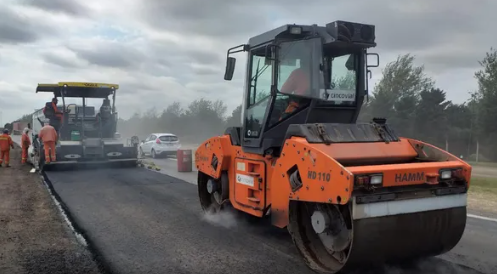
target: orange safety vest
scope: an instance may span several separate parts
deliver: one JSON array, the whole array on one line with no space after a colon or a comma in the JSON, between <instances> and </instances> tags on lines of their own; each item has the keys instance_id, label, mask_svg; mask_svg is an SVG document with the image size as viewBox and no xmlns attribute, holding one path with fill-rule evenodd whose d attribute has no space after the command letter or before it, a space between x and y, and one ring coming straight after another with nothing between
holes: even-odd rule
<instances>
[{"instance_id":1,"label":"orange safety vest","mask_svg":"<svg viewBox=\"0 0 497 274\"><path fill-rule=\"evenodd\" d=\"M13 142L11 138L8 134L4 134L0 135L0 151L6 151L10 150L11 146L13 149Z\"/></svg>"},{"instance_id":2,"label":"orange safety vest","mask_svg":"<svg viewBox=\"0 0 497 274\"><path fill-rule=\"evenodd\" d=\"M21 143L23 144L21 144L23 149L27 149L31 144L31 142L27 134L25 133L22 134Z\"/></svg>"}]
</instances>

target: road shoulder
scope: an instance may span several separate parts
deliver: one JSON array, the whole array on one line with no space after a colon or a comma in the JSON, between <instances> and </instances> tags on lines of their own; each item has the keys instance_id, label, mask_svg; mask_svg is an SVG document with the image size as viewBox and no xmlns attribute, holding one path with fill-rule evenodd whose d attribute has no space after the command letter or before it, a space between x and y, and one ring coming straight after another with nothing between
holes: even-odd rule
<instances>
[{"instance_id":1,"label":"road shoulder","mask_svg":"<svg viewBox=\"0 0 497 274\"><path fill-rule=\"evenodd\" d=\"M76 237L58 210L39 175L29 173L30 166L20 166L20 150L17 145L11 152L11 168L0 167L0 273L9 273L13 274L22 273L86 273L91 274L100 272L90 252L77 241Z\"/></svg>"}]
</instances>

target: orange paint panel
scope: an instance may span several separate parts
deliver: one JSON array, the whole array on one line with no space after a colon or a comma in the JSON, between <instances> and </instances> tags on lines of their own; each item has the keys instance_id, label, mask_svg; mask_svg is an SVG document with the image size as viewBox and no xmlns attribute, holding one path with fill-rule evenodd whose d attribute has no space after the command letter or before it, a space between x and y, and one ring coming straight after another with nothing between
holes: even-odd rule
<instances>
[{"instance_id":1,"label":"orange paint panel","mask_svg":"<svg viewBox=\"0 0 497 274\"><path fill-rule=\"evenodd\" d=\"M320 144L309 144L309 146L333 158L338 161L346 160L359 159L367 160L367 159L390 158L402 158L406 159L413 158L417 156L416 152L407 140L402 140L399 142L391 142L387 144L383 142L367 143L339 143L330 145ZM299 142L303 142L307 143L305 139L301 138L293 138Z\"/></svg>"},{"instance_id":2,"label":"orange paint panel","mask_svg":"<svg viewBox=\"0 0 497 274\"><path fill-rule=\"evenodd\" d=\"M349 200L351 196L353 181L352 173L348 171L336 161L328 155L317 149L313 145L309 144L302 138L293 138L286 141L280 157L277 161L270 179L272 191L272 219L274 226L283 227L288 224L288 210L289 200L294 200L316 202L346 204ZM293 192L290 186L291 176L297 166L302 184L300 188Z\"/></svg>"},{"instance_id":3,"label":"orange paint panel","mask_svg":"<svg viewBox=\"0 0 497 274\"><path fill-rule=\"evenodd\" d=\"M234 193L232 203L234 202L243 206L246 207L262 211L265 207L265 202L266 174L266 163L264 160L235 158L234 163L234 167L233 182L230 186L233 186Z\"/></svg>"},{"instance_id":4,"label":"orange paint panel","mask_svg":"<svg viewBox=\"0 0 497 274\"><path fill-rule=\"evenodd\" d=\"M197 169L202 172L214 178L220 178L222 170L226 170L229 168L231 151L230 147L231 147L229 136L225 135L226 136L221 136L213 137L209 139L200 145L196 151L195 156L195 164ZM215 154L218 163L216 169L213 168L211 162Z\"/></svg>"}]
</instances>

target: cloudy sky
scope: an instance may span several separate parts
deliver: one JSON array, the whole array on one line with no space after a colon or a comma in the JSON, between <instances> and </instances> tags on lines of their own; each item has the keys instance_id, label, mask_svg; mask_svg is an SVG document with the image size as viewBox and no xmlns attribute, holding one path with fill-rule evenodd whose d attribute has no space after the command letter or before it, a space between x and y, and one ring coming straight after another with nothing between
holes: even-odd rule
<instances>
[{"instance_id":1,"label":"cloudy sky","mask_svg":"<svg viewBox=\"0 0 497 274\"><path fill-rule=\"evenodd\" d=\"M0 101L1 123L9 122L42 106L49 97L34 93L37 83L65 81L85 81L117 83L121 85L118 108L122 117L127 118L135 111L143 111L152 106L162 109L174 100L186 104L197 98L223 99L232 111L241 101L245 58L239 56L235 79L229 83L223 80L226 49L245 42L249 37L271 28L288 23L313 23L322 24L336 20L348 20L376 24L378 47L374 50L381 54L381 66L395 59L398 54L413 53L441 88L447 91L449 99L459 103L468 99L468 92L477 88L473 75L479 67L478 62L492 46L497 47L496 23L497 0L422 0L410 1L388 0L319 0L307 1L285 0L208 0L0 0ZM381 76L381 67L374 72L373 83Z\"/></svg>"}]
</instances>

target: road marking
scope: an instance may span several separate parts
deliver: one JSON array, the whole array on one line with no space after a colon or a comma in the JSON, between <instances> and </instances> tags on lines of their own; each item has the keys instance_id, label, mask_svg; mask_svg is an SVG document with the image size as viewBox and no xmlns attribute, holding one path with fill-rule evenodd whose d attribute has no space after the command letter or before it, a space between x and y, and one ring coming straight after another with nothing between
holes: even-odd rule
<instances>
[{"instance_id":1,"label":"road marking","mask_svg":"<svg viewBox=\"0 0 497 274\"><path fill-rule=\"evenodd\" d=\"M177 161L177 159L175 158L167 158L168 160Z\"/></svg>"},{"instance_id":2,"label":"road marking","mask_svg":"<svg viewBox=\"0 0 497 274\"><path fill-rule=\"evenodd\" d=\"M479 219L493 222L497 222L497 219L495 218L486 217L478 215L471 214L467 214L467 217Z\"/></svg>"}]
</instances>

